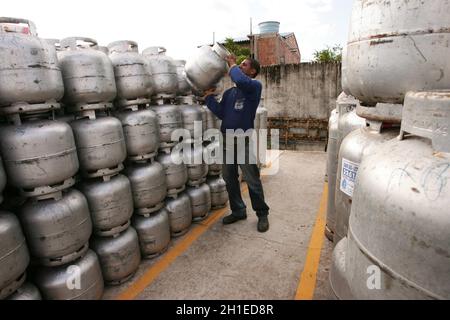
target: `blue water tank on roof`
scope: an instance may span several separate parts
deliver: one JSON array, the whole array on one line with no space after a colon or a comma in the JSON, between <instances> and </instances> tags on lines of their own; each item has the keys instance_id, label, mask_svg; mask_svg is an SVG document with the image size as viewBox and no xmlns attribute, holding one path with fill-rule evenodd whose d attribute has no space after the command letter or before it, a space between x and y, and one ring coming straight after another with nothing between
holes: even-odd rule
<instances>
[{"instance_id":1,"label":"blue water tank on roof","mask_svg":"<svg viewBox=\"0 0 450 320\"><path fill-rule=\"evenodd\" d=\"M271 33L279 33L280 22L276 21L266 21L258 24L260 32L260 34Z\"/></svg>"}]
</instances>

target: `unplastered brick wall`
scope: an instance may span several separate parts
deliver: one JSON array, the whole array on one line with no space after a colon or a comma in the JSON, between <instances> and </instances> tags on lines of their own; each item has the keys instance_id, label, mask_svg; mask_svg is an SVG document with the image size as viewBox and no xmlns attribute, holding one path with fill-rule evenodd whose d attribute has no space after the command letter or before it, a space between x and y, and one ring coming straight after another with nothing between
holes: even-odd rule
<instances>
[{"instance_id":1,"label":"unplastered brick wall","mask_svg":"<svg viewBox=\"0 0 450 320\"><path fill-rule=\"evenodd\" d=\"M256 44L257 46L256 55L261 65L265 66L268 65L274 65L280 63L279 58L278 50L279 46L279 40L277 36L273 36L271 37L258 37Z\"/></svg>"},{"instance_id":2,"label":"unplastered brick wall","mask_svg":"<svg viewBox=\"0 0 450 320\"><path fill-rule=\"evenodd\" d=\"M298 48L298 45L296 39L293 34L288 36L287 36L284 41L285 41L285 42L289 47L294 48Z\"/></svg>"},{"instance_id":3,"label":"unplastered brick wall","mask_svg":"<svg viewBox=\"0 0 450 320\"><path fill-rule=\"evenodd\" d=\"M299 62L300 60L300 56L297 52L293 52L291 49L291 48L286 41L280 41L280 56L283 57L285 65L286 64L294 64Z\"/></svg>"},{"instance_id":4,"label":"unplastered brick wall","mask_svg":"<svg viewBox=\"0 0 450 320\"><path fill-rule=\"evenodd\" d=\"M273 33L273 34L258 35L255 39L256 39L256 57L260 62L262 66L274 65L279 64L289 64L300 63L301 58L296 41L294 35L288 36L286 39L278 34Z\"/></svg>"}]
</instances>

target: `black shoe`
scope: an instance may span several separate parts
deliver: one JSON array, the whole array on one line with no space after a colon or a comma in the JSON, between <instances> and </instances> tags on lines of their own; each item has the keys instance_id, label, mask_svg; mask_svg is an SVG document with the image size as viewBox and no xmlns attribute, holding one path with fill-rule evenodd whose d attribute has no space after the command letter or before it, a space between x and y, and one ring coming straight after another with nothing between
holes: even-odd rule
<instances>
[{"instance_id":1,"label":"black shoe","mask_svg":"<svg viewBox=\"0 0 450 320\"><path fill-rule=\"evenodd\" d=\"M246 215L241 217L236 216L232 214L228 215L229 216L224 217L222 221L224 225L227 225L232 224L238 221L247 219L247 217Z\"/></svg>"},{"instance_id":2,"label":"black shoe","mask_svg":"<svg viewBox=\"0 0 450 320\"><path fill-rule=\"evenodd\" d=\"M257 230L262 233L267 232L269 228L269 224L268 217L266 216L262 217L261 216L258 220Z\"/></svg>"}]
</instances>

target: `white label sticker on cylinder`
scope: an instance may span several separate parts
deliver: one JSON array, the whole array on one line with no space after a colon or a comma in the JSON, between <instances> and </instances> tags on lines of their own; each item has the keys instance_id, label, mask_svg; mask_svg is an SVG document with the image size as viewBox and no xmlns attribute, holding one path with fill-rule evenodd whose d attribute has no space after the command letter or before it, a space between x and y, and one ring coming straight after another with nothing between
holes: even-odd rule
<instances>
[{"instance_id":1,"label":"white label sticker on cylinder","mask_svg":"<svg viewBox=\"0 0 450 320\"><path fill-rule=\"evenodd\" d=\"M348 160L344 158L342 160L341 179L340 186L340 190L349 196L352 197L353 195L355 184L357 174L359 166L359 164Z\"/></svg>"}]
</instances>

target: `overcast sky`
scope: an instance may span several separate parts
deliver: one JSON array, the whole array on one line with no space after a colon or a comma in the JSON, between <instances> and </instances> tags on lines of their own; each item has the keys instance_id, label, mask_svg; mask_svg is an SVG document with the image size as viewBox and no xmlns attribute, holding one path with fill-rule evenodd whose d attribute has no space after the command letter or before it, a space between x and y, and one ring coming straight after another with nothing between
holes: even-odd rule
<instances>
[{"instance_id":1,"label":"overcast sky","mask_svg":"<svg viewBox=\"0 0 450 320\"><path fill-rule=\"evenodd\" d=\"M270 20L280 21L280 32L295 32L302 55L302 61L310 61L315 50L336 44L346 43L352 0L199 0L159 0L155 1L135 0L88 0L66 1L44 0L22 0L20 1L2 1L0 12L1 16L26 18L35 22L39 36L45 38L62 38L70 36L82 36L94 38L103 46L113 41L126 39L138 42L140 51L150 46L164 46L167 50L167 54L176 59L188 59L199 45L212 43L213 31L217 41L228 37L243 37L250 33L250 18L253 18L253 32L258 33L258 23Z\"/></svg>"}]
</instances>

